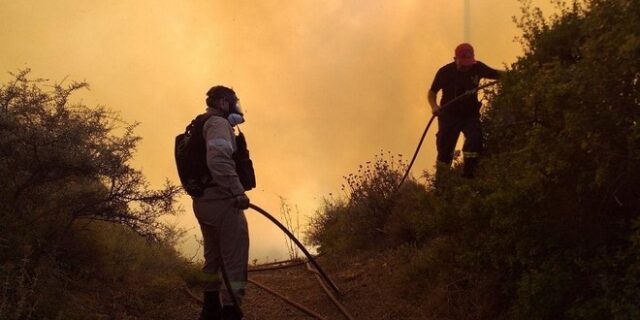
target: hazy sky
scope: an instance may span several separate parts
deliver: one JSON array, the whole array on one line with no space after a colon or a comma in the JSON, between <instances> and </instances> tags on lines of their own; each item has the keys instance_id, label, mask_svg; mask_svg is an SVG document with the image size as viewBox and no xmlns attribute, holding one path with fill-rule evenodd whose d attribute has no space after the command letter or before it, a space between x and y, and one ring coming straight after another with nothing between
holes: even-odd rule
<instances>
[{"instance_id":1,"label":"hazy sky","mask_svg":"<svg viewBox=\"0 0 640 320\"><path fill-rule=\"evenodd\" d=\"M464 39L464 0L297 0L285 1L205 0L116 0L94 1L66 0L0 0L0 81L9 79L7 72L31 67L33 76L59 81L65 78L90 82L91 89L75 97L89 106L103 105L120 112L124 120L141 122L137 132L142 137L135 163L157 188L166 178L178 182L173 157L173 140L196 114L204 111L204 94L212 85L225 84L236 89L248 121L240 127L247 137L257 176L258 189L248 192L251 200L279 217L280 195L299 207L302 217L312 215L328 193L339 194L343 175L348 174L383 150L410 157L429 116L426 92L437 69L452 60L454 47ZM511 18L520 14L520 2L513 0L470 0L469 39L476 49L476 58L501 70L521 53L520 45L512 40L519 34ZM256 213L248 211L251 237L251 256L263 260L284 257L286 251L282 234ZM187 255L194 252L193 236L200 233L186 196L181 202L186 210L176 221L192 232L181 248ZM432 168L435 160L435 127L430 134L413 170L415 175ZM547 1L533 2L548 7Z\"/></svg>"}]
</instances>

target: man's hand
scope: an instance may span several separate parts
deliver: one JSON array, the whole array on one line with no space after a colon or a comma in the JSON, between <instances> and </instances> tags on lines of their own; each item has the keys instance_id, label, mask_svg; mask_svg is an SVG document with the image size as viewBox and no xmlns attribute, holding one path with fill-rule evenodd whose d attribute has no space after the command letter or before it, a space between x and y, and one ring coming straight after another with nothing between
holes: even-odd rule
<instances>
[{"instance_id":1,"label":"man's hand","mask_svg":"<svg viewBox=\"0 0 640 320\"><path fill-rule=\"evenodd\" d=\"M237 195L234 200L234 204L236 208L243 210L248 209L249 207L250 201L248 197L243 193L244 194Z\"/></svg>"},{"instance_id":2,"label":"man's hand","mask_svg":"<svg viewBox=\"0 0 640 320\"><path fill-rule=\"evenodd\" d=\"M434 116L438 116L442 109L442 107L437 105L436 105L432 107L432 113Z\"/></svg>"}]
</instances>

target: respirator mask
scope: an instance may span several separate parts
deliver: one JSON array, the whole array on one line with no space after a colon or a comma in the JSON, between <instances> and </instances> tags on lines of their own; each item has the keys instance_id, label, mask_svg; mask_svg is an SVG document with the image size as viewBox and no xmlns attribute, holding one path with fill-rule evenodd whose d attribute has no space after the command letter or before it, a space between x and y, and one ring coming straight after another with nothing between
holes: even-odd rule
<instances>
[{"instance_id":1,"label":"respirator mask","mask_svg":"<svg viewBox=\"0 0 640 320\"><path fill-rule=\"evenodd\" d=\"M227 118L232 127L240 124L244 122L245 122L245 120L243 116L243 112L240 104L236 99L234 103L230 103L230 107L229 114Z\"/></svg>"}]
</instances>

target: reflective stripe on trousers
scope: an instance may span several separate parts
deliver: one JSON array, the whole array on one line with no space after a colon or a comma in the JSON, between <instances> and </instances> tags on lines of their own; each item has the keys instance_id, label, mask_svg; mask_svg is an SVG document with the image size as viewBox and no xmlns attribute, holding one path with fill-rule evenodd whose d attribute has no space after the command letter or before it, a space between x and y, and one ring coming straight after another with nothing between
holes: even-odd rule
<instances>
[{"instance_id":1,"label":"reflective stripe on trousers","mask_svg":"<svg viewBox=\"0 0 640 320\"><path fill-rule=\"evenodd\" d=\"M460 133L463 133L465 139L463 149L464 154L476 154L476 157L482 150L482 131L479 116L475 115L469 116L459 116L443 113L438 118L438 131L436 135L436 142L438 154L437 160L447 164L451 164L453 159L456 144L458 140Z\"/></svg>"},{"instance_id":2,"label":"reflective stripe on trousers","mask_svg":"<svg viewBox=\"0 0 640 320\"><path fill-rule=\"evenodd\" d=\"M478 158L480 154L478 153L480 152L468 152L467 151L463 152L464 159L465 158Z\"/></svg>"}]
</instances>

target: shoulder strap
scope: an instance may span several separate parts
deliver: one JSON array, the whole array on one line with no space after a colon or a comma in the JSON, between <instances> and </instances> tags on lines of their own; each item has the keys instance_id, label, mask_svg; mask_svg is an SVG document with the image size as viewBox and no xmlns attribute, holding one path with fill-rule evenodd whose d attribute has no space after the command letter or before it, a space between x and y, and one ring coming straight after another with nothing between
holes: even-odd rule
<instances>
[{"instance_id":1,"label":"shoulder strap","mask_svg":"<svg viewBox=\"0 0 640 320\"><path fill-rule=\"evenodd\" d=\"M199 127L203 127L207 120L215 114L211 113L205 113L199 115L194 119L190 122L190 123L185 129L185 134L187 134L191 132L196 126L197 124Z\"/></svg>"}]
</instances>

